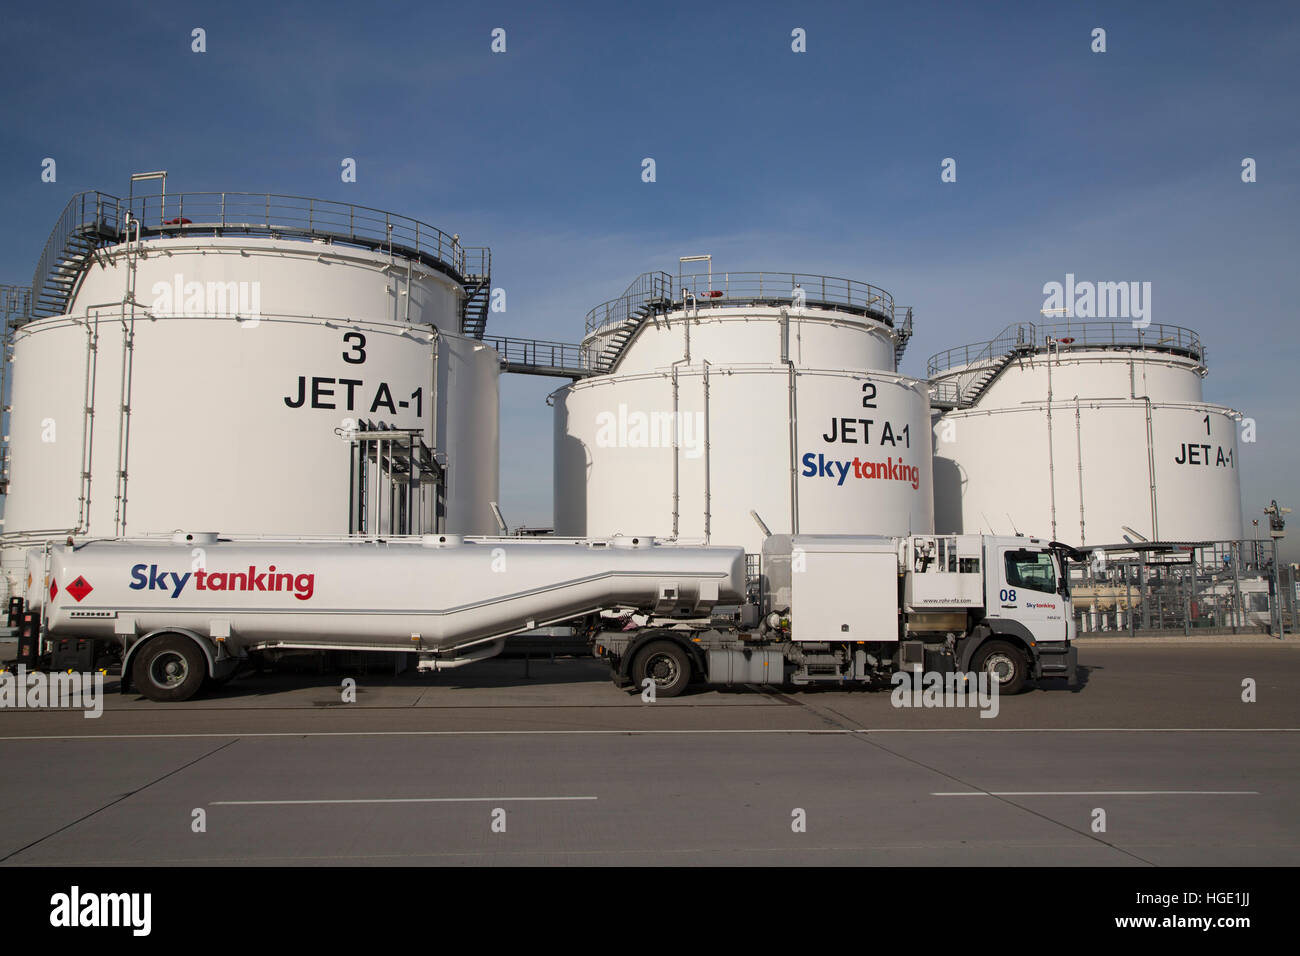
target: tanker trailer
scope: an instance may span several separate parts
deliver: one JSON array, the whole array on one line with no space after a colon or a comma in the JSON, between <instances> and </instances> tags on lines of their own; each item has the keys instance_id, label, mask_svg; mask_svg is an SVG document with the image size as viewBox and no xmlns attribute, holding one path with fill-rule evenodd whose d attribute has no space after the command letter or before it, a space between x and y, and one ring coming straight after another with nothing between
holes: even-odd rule
<instances>
[{"instance_id":1,"label":"tanker trailer","mask_svg":"<svg viewBox=\"0 0 1300 956\"><path fill-rule=\"evenodd\" d=\"M668 546L648 537L573 539L466 538L445 534L383 540L233 540L210 533L177 533L169 539L102 540L29 551L27 609L39 612L43 633L50 638L77 637L113 643L122 649L122 692L133 688L154 701L189 699L207 679L227 679L251 651L313 649L414 652L422 669L454 667L499 654L506 636L609 609L627 608L665 617L700 617L719 604L740 604L745 596L745 557L742 548Z\"/></svg>"}]
</instances>

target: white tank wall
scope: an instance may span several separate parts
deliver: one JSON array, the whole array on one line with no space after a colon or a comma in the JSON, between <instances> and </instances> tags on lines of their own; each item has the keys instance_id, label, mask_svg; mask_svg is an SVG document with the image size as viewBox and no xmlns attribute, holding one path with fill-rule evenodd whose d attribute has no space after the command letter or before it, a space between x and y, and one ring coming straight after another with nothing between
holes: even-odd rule
<instances>
[{"instance_id":1,"label":"white tank wall","mask_svg":"<svg viewBox=\"0 0 1300 956\"><path fill-rule=\"evenodd\" d=\"M555 393L555 518L557 534L567 535L651 534L665 538L673 534L673 469L678 462L678 537L703 539L707 530L710 542L761 550L762 534L748 512L756 510L774 534L792 532L789 372L784 364L709 366L707 403L703 367L695 364L678 370L678 411L684 415L679 451L672 448L672 428L637 430L638 416L660 415L667 422L674 411L672 373L661 372L587 379ZM889 372L804 371L796 376L798 530L804 533L901 533L933 531L928 395L924 385ZM869 443L825 440L834 418L870 419ZM915 470L915 482L855 476L853 459L895 467L902 462ZM811 456L815 472L818 455L850 464L844 480L808 473L805 456ZM888 421L893 443L881 442ZM861 426L854 426L850 437L861 439ZM702 436L707 412L708 450ZM863 399L874 400L875 409L863 408ZM874 399L863 387L874 387Z\"/></svg>"},{"instance_id":2,"label":"white tank wall","mask_svg":"<svg viewBox=\"0 0 1300 956\"><path fill-rule=\"evenodd\" d=\"M187 298L200 291L206 303L208 284L256 283L261 315L363 318L369 321L405 322L407 315L407 259L392 260L385 254L319 242L241 238L180 238L144 241L144 255L136 259L135 297L147 309L173 304L162 311L191 314L224 310L184 309L177 301L177 276L181 294ZM458 284L442 273L414 263L411 267L409 321L415 324L432 324L451 332L459 332L459 304L463 294ZM68 314L85 315L93 306L122 302L128 275L122 246L107 250L107 266L91 265L76 293ZM250 300L255 292L250 285L245 294Z\"/></svg>"},{"instance_id":3,"label":"white tank wall","mask_svg":"<svg viewBox=\"0 0 1300 956\"><path fill-rule=\"evenodd\" d=\"M93 371L93 432L90 437L91 493L86 533L97 535L156 533L182 527L215 529L230 533L341 534L348 530L349 443L334 433L351 418L422 429L433 446L433 332L389 323L271 317L265 314L256 324L209 318L138 319L135 324L128 428L122 428L123 328L118 318L101 317ZM26 324L14 337L11 483L4 516L6 533L64 531L78 527L88 349L87 323L59 316ZM438 337L438 450L448 462L448 532L489 533L497 529L488 506L498 490L498 358L480 342L444 333ZM128 478L125 527L116 522L118 443L125 443ZM316 266L326 289L339 276L366 274L335 264ZM300 309L325 308L306 283ZM357 357L358 334L365 337L365 362L349 363L343 356ZM345 380L354 381L350 405Z\"/></svg>"},{"instance_id":4,"label":"white tank wall","mask_svg":"<svg viewBox=\"0 0 1300 956\"><path fill-rule=\"evenodd\" d=\"M655 320L647 320L629 345L616 370L623 376L659 369L684 357L689 333L691 361L733 364L781 362L782 334L780 309L767 307L723 308L701 307L698 312L675 312ZM894 335L883 323L850 314L823 310L789 308L789 358L799 368L895 370ZM587 347L603 348L601 332L583 342Z\"/></svg>"},{"instance_id":5,"label":"white tank wall","mask_svg":"<svg viewBox=\"0 0 1300 956\"><path fill-rule=\"evenodd\" d=\"M464 534L495 534L499 530L489 504L499 500L499 393L500 359L495 350L474 339L443 334L439 345L440 404L438 416L443 432L437 447L447 452L448 480L447 532Z\"/></svg>"},{"instance_id":6,"label":"white tank wall","mask_svg":"<svg viewBox=\"0 0 1300 956\"><path fill-rule=\"evenodd\" d=\"M1022 533L1084 544L1122 543L1126 526L1151 540L1207 540L1240 538L1243 532L1240 494L1237 413L1217 405L1152 403L1149 443L1145 401L1111 400L1080 401L1077 413L1074 401L1053 403L1050 444L1046 403L1039 401L999 410L979 408L946 413L934 424L935 522L938 532Z\"/></svg>"}]
</instances>

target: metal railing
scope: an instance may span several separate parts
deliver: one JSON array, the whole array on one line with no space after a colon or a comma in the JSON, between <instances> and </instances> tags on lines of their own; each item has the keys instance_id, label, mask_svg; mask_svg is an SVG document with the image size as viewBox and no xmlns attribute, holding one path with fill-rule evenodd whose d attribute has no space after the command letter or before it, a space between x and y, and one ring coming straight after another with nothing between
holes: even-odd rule
<instances>
[{"instance_id":1,"label":"metal railing","mask_svg":"<svg viewBox=\"0 0 1300 956\"><path fill-rule=\"evenodd\" d=\"M1058 351L1089 349L1142 349L1182 355L1204 365L1205 349L1195 331L1171 325L1153 324L1140 328L1127 321L1122 322L1077 320L1050 324L1018 323L1010 325L992 340L956 347L930 356L927 365L927 377L931 378L955 368L964 372L977 370L981 365L991 364L1016 351L1035 351L1050 347Z\"/></svg>"},{"instance_id":2,"label":"metal railing","mask_svg":"<svg viewBox=\"0 0 1300 956\"><path fill-rule=\"evenodd\" d=\"M595 368L587 351L577 344L496 336L485 336L482 341L496 350L501 357L507 371L547 375L583 377L595 374Z\"/></svg>"},{"instance_id":3,"label":"metal railing","mask_svg":"<svg viewBox=\"0 0 1300 956\"><path fill-rule=\"evenodd\" d=\"M30 315L31 305L31 288L23 286L4 284L0 286L0 310L6 323L15 319L21 319Z\"/></svg>"},{"instance_id":4,"label":"metal railing","mask_svg":"<svg viewBox=\"0 0 1300 956\"><path fill-rule=\"evenodd\" d=\"M586 332L590 334L598 330L616 327L629 319L641 310L671 301L674 297L674 279L669 274L661 272L647 272L637 277L620 297L598 305L586 315Z\"/></svg>"},{"instance_id":5,"label":"metal railing","mask_svg":"<svg viewBox=\"0 0 1300 956\"><path fill-rule=\"evenodd\" d=\"M895 327L895 306L892 296L884 290L864 282L827 276L786 272L724 272L674 277L662 272L646 273L636 279L623 296L597 306L586 315L587 335L614 327L638 314L648 306L657 306L663 309L726 307L745 305L802 304L810 308L832 309L868 315Z\"/></svg>"},{"instance_id":6,"label":"metal railing","mask_svg":"<svg viewBox=\"0 0 1300 956\"><path fill-rule=\"evenodd\" d=\"M335 201L276 194L229 192L200 192L139 196L126 199L95 191L75 195L59 217L40 258L33 283L34 306L48 277L58 274L58 265L69 258L68 250L90 242L93 246L124 239L127 214L139 221L142 237L237 234L254 236L320 238L415 259L460 278L490 275L490 249L462 246L457 238L418 220L369 207Z\"/></svg>"},{"instance_id":7,"label":"metal railing","mask_svg":"<svg viewBox=\"0 0 1300 956\"><path fill-rule=\"evenodd\" d=\"M957 408L962 406L962 391L957 383L948 381L930 383L929 389L932 406L938 408Z\"/></svg>"},{"instance_id":8,"label":"metal railing","mask_svg":"<svg viewBox=\"0 0 1300 956\"><path fill-rule=\"evenodd\" d=\"M39 258L31 289L32 316L58 315L59 308L54 301L61 293L53 287L53 283L74 277L65 269L68 263L101 243L104 236L122 236L121 200L95 191L74 195L60 214Z\"/></svg>"},{"instance_id":9,"label":"metal railing","mask_svg":"<svg viewBox=\"0 0 1300 956\"><path fill-rule=\"evenodd\" d=\"M1250 539L1151 546L1143 552L1126 552L1119 546L1109 549L1104 563L1071 564L1070 574L1074 616L1080 633L1179 633L1186 634L1267 633L1277 612L1286 631L1293 634L1297 608L1294 571L1283 562L1275 570L1272 540ZM1278 586L1275 591L1271 580L1276 573Z\"/></svg>"}]
</instances>

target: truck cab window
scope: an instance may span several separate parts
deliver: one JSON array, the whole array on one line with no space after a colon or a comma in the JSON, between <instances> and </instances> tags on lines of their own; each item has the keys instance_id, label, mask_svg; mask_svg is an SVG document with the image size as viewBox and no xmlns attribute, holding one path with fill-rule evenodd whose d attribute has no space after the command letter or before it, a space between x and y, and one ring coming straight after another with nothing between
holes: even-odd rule
<instances>
[{"instance_id":1,"label":"truck cab window","mask_svg":"<svg viewBox=\"0 0 1300 956\"><path fill-rule=\"evenodd\" d=\"M1050 552L1019 550L1007 552L1005 556L1006 570L1006 578L1008 586L1055 594L1057 583L1055 567Z\"/></svg>"}]
</instances>

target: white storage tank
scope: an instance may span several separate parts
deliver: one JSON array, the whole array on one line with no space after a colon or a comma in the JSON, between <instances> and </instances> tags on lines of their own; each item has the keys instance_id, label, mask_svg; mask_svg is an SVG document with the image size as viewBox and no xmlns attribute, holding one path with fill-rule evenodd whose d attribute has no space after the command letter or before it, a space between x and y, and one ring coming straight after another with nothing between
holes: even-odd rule
<instances>
[{"instance_id":1,"label":"white storage tank","mask_svg":"<svg viewBox=\"0 0 1300 956\"><path fill-rule=\"evenodd\" d=\"M1012 325L993 341L942 352L929 360L933 402L942 412L934 423L935 517L937 532L1021 532L1086 545L1118 544L1128 539L1179 541L1238 539L1242 536L1237 411L1203 401L1201 384L1207 371L1204 348L1196 332L1166 324L1135 328L1130 321Z\"/></svg>"},{"instance_id":2,"label":"white storage tank","mask_svg":"<svg viewBox=\"0 0 1300 956\"><path fill-rule=\"evenodd\" d=\"M396 215L322 200L226 193L117 198L91 192L74 198L56 226L35 277L36 316L14 332L10 478L5 534L119 536L168 532L180 526L218 528L227 533L336 534L354 531L486 533L496 530L489 504L497 495L497 354L480 341L490 257L431 227ZM361 447L354 442L360 428L405 441ZM368 529L354 526L382 483L390 498L370 502ZM405 482L410 457L417 458L417 480Z\"/></svg>"},{"instance_id":3,"label":"white storage tank","mask_svg":"<svg viewBox=\"0 0 1300 956\"><path fill-rule=\"evenodd\" d=\"M677 277L651 272L634 283L627 296L592 310L583 346L603 373L555 392L555 520L557 533L567 535L645 534L761 549L764 533L750 511L756 512L771 532L903 534L933 530L927 387L893 371L910 332L910 313L895 308L889 294L865 283L790 273L730 273Z\"/></svg>"}]
</instances>

